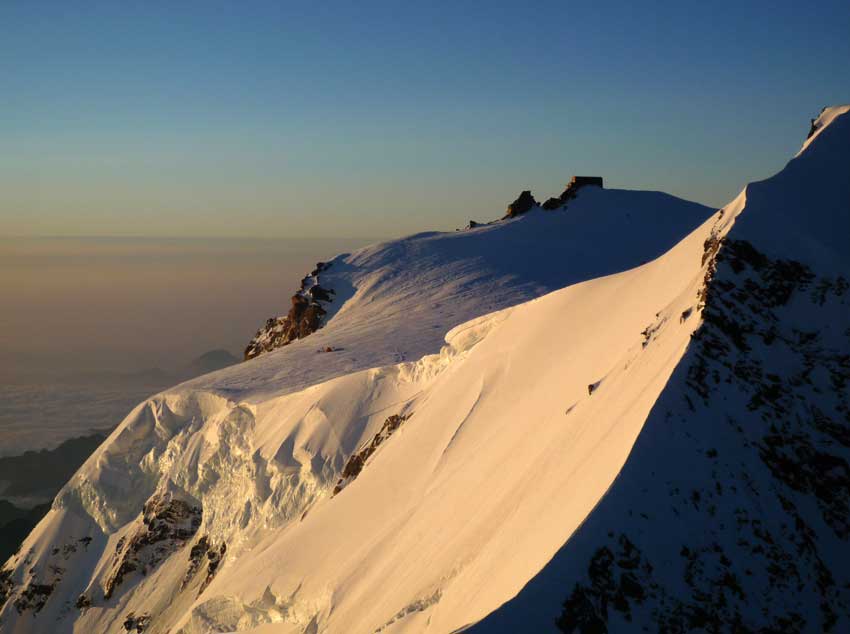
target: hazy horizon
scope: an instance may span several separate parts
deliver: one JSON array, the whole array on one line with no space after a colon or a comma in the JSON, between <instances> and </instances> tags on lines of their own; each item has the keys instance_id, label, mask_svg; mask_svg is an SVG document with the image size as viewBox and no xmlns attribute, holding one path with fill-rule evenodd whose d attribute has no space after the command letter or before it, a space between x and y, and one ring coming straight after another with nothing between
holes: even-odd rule
<instances>
[{"instance_id":1,"label":"hazy horizon","mask_svg":"<svg viewBox=\"0 0 850 634\"><path fill-rule=\"evenodd\" d=\"M102 238L43 237L39 238L0 238L0 294L14 300L6 305L0 316L0 380L9 381L42 376L46 381L87 372L129 372L156 367L166 370L181 367L210 349L224 348L238 357L253 334L268 317L288 311L289 297L316 262L363 245L371 240L343 239L314 240L182 238Z\"/></svg>"},{"instance_id":2,"label":"hazy horizon","mask_svg":"<svg viewBox=\"0 0 850 634\"><path fill-rule=\"evenodd\" d=\"M0 160L0 230L4 235L303 236L365 237L454 228L472 218L492 217L525 188L541 199L558 194L572 174L601 174L610 188L661 190L718 208L748 183L778 171L807 134L807 122L823 106L849 100L850 18L846 3L832 0L811 7L795 2L636 5L618 0L601 6L544 1L528 7L506 2L399 5L382 1L360 6L301 5L261 1L250 6L190 1L178 5L91 3L81 6L52 3L49 8L16 2L2 4L0 130L5 145Z\"/></svg>"},{"instance_id":3,"label":"hazy horizon","mask_svg":"<svg viewBox=\"0 0 850 634\"><path fill-rule=\"evenodd\" d=\"M115 427L139 401L185 378L186 367L197 357L213 349L225 349L240 359L245 346L268 317L287 312L290 298L302 278L319 261L364 245L372 240L336 239L104 238L0 238L0 296L7 298L0 316L0 457L31 449L52 448L64 440Z\"/></svg>"}]
</instances>

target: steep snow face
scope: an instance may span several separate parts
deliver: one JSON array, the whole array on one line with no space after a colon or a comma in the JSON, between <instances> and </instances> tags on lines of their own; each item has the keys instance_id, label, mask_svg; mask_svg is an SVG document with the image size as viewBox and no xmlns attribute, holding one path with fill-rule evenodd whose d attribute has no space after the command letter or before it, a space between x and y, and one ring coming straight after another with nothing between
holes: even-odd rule
<instances>
[{"instance_id":1,"label":"steep snow face","mask_svg":"<svg viewBox=\"0 0 850 634\"><path fill-rule=\"evenodd\" d=\"M426 234L337 257L320 281L336 292L324 329L252 361L187 383L138 406L63 490L51 511L0 573L0 629L11 632L451 632L472 624L489 631L547 631L595 631L631 620L655 629L668 613L698 628L708 605L739 606L768 597L767 623L798 626L800 610L813 608L822 626L843 626L843 579L823 562L832 547L843 549L844 477L838 451L846 402L824 400L845 388L847 326L840 258L824 273L782 260L782 227L772 227L769 255L752 246L763 226L742 224L753 204L749 189L721 212L682 224L668 196L587 188L562 215L533 210L521 218L454 234ZM813 403L823 415L814 432L771 431L770 422L799 425ZM822 587L826 606L812 604L817 591L789 586L770 595L771 580L798 579L802 588L811 574ZM794 162L801 163L842 129L834 117ZM811 309L823 305L814 336L804 323ZM753 560L748 582L728 562ZM526 303L517 303L569 282L580 282ZM730 611L721 624L747 622ZM771 497L769 513L762 518L762 500ZM759 200L781 201L779 190ZM790 551L801 561L788 568ZM729 493L730 505L713 499Z\"/></svg>"},{"instance_id":2,"label":"steep snow face","mask_svg":"<svg viewBox=\"0 0 850 634\"><path fill-rule=\"evenodd\" d=\"M395 404L380 415L401 414L406 418L387 439L382 438L357 475L336 496L320 500L302 518L279 533L265 535L213 581L207 592L180 624L186 632L200 632L223 619L228 629L275 621L275 631L449 632L481 618L517 591L547 561L602 496L623 463L647 413L686 346L698 318L681 318L688 311L694 312L703 275L699 263L709 224L664 257L643 267L565 289L452 330L445 352L412 365L396 366L381 382Z\"/></svg>"},{"instance_id":3,"label":"steep snow face","mask_svg":"<svg viewBox=\"0 0 850 634\"><path fill-rule=\"evenodd\" d=\"M416 359L439 350L446 332L465 321L514 305L577 282L632 268L659 256L707 219L714 210L658 192L590 189L582 189L566 211L546 212L537 208L522 217L450 233L425 233L368 247L327 261L317 273L320 286L328 292L330 301L321 301L323 328L272 352L267 352L246 364L192 383L194 389L213 391L232 399L260 399L265 394L280 394L282 390L294 391L356 370ZM309 275L304 286L313 287Z\"/></svg>"},{"instance_id":4,"label":"steep snow face","mask_svg":"<svg viewBox=\"0 0 850 634\"><path fill-rule=\"evenodd\" d=\"M121 631L122 627L164 632L181 623L190 631L238 628L284 617L298 627L307 615L326 628L327 586L291 603L266 588L214 591L215 578L263 544L313 518L313 508L350 498L375 461L417 421L433 418L417 410L441 375L468 355L509 312L492 312L568 283L635 266L658 255L710 215L708 209L658 193L614 191L582 193L565 213L532 212L521 219L450 234L426 234L371 247L335 260L321 281L334 289L334 307L322 331L247 363L186 383L137 406L58 496L53 509L2 572L2 631L95 631ZM536 325L517 316L509 348L519 350L525 329L556 333L560 328L539 318ZM416 599L404 594L388 598L390 616ZM530 376L531 368L511 378L516 387ZM497 392L507 398L516 388L504 384ZM419 362L385 365L424 356ZM621 229L623 225L635 227L627 236Z\"/></svg>"},{"instance_id":5,"label":"steep snow face","mask_svg":"<svg viewBox=\"0 0 850 634\"><path fill-rule=\"evenodd\" d=\"M742 632L844 632L850 630L850 377L850 261L848 255L850 207L850 106L824 110L803 151L776 177L749 186L733 206L741 215L724 240L706 242L710 277L703 293L703 323L651 412L622 473L579 530L517 597L473 628L473 632L737 631Z\"/></svg>"}]
</instances>

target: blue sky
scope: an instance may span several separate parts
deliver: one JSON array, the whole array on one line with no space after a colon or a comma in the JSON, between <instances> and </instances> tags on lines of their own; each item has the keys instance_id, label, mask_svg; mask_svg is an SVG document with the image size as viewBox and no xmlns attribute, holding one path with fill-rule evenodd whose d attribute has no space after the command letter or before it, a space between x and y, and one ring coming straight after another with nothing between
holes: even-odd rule
<instances>
[{"instance_id":1,"label":"blue sky","mask_svg":"<svg viewBox=\"0 0 850 634\"><path fill-rule=\"evenodd\" d=\"M469 219L495 218L521 189L531 188L540 199L557 193L572 173L601 174L612 187L663 190L719 207L749 182L771 175L799 148L812 118L823 105L850 102L850 4L843 0L809 4L798 2L589 2L292 3L288 2L72 3L4 2L0 8L0 232L7 235L300 236L391 236L418 230L462 226Z\"/></svg>"}]
</instances>

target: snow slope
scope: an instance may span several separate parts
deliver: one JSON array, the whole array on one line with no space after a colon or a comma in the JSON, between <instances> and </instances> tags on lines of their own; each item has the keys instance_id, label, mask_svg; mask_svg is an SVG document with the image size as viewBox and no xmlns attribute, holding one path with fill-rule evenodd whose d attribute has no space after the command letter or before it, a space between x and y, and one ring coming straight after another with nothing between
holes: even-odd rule
<instances>
[{"instance_id":1,"label":"snow slope","mask_svg":"<svg viewBox=\"0 0 850 634\"><path fill-rule=\"evenodd\" d=\"M656 192L585 190L564 213L533 210L522 218L461 232L424 234L367 248L333 260L321 283L335 289L338 311L330 313L325 327L307 338L253 360L183 384L137 406L60 494L49 514L5 570L6 605L1 615L4 631L30 631L39 624L50 624L51 631L120 631L129 614L153 614L148 631L164 631L188 615L208 574L207 560L226 544L223 570L270 535L283 535L312 505L327 501L352 455L378 433L387 418L400 410L485 334L485 325L469 328L440 353L446 332L464 322L568 284L639 264L657 256L710 216L710 209ZM436 353L417 363L383 366ZM220 624L227 620L218 615L209 622ZM351 494L344 490L333 502ZM212 590L204 589L204 604Z\"/></svg>"},{"instance_id":2,"label":"snow slope","mask_svg":"<svg viewBox=\"0 0 850 634\"><path fill-rule=\"evenodd\" d=\"M702 325L652 410L621 474L580 528L518 596L469 631L476 632L732 631L747 632L850 632L850 328L850 106L825 109L804 149L775 177L750 185L726 211L740 215L716 255L716 270L707 288Z\"/></svg>"},{"instance_id":3,"label":"snow slope","mask_svg":"<svg viewBox=\"0 0 850 634\"><path fill-rule=\"evenodd\" d=\"M798 458L797 476L782 476L795 451L770 432L763 459L757 441L727 422L817 406L826 418L847 412L841 393L849 335L841 281L847 265L826 227L847 215L848 117L835 115L782 174L750 188L716 215L656 193L583 190L566 213L533 211L521 218L455 234L426 234L337 257L321 283L335 289L339 307L321 331L254 360L184 384L139 405L60 493L51 511L0 574L0 632L451 632L469 626L487 631L553 631L564 600L573 596L563 630L633 621L657 630L659 609L693 614L689 586L716 585L713 565L727 566L705 540L735 544L733 527L761 512L745 476L762 496L773 495L770 520L797 530L763 559L745 551L730 553L754 561L753 581L729 583L730 592L770 588L768 572L798 544L799 576L819 569L820 554L847 552L828 530L841 525L843 497L823 501L819 477L842 487L841 465L826 458L817 474ZM826 187L809 224L792 225L805 249L830 267L809 276L793 265L777 264L787 245L781 224L762 218L773 204L783 217L795 217L781 202L801 199L787 189L809 186ZM843 625L842 578L821 576L829 609ZM771 593L767 620L790 598L808 610L817 591ZM729 504L709 500L708 482L735 487ZM746 342L772 327L780 346L753 346ZM793 500L810 532L801 530L795 516L775 500ZM773 374L789 379L787 403L777 394ZM763 256L747 249L767 227ZM843 438L840 426L820 420L823 433ZM808 435L809 450L825 453L823 438ZM792 361L809 370L792 385ZM814 338L799 327L814 311ZM696 497L680 483L701 480ZM695 534L685 555L677 539ZM826 525L813 525L825 507ZM525 301L570 282L574 285Z\"/></svg>"},{"instance_id":4,"label":"snow slope","mask_svg":"<svg viewBox=\"0 0 850 634\"><path fill-rule=\"evenodd\" d=\"M570 284L635 267L662 254L711 215L712 209L658 192L586 188L571 202L568 211L545 212L537 207L520 218L483 225L475 229L446 233L430 232L375 245L331 259L320 276L320 285L335 291L334 301L326 305L325 327L306 338L252 360L249 364L212 375L192 384L193 389L213 391L233 399L261 399L265 395L293 391L361 369L416 359L439 350L446 332L465 321L532 299ZM316 354L328 347L335 348L335 353Z\"/></svg>"},{"instance_id":5,"label":"snow slope","mask_svg":"<svg viewBox=\"0 0 850 634\"><path fill-rule=\"evenodd\" d=\"M188 632L281 619L300 632L314 619L327 631L374 631L417 603L440 598L433 631L445 631L481 617L520 589L522 582L540 568L602 494L620 467L648 410L686 344L691 324L680 325L681 334L645 353L641 331L655 322L659 306L669 306L668 320L693 303L700 276L682 262L699 258L704 237L696 232L670 256L631 271L576 286L460 326L449 333L443 350L418 362L362 371L251 406L211 396L167 396L162 404L141 406L59 497L51 527L89 514L109 536L98 558L91 557L90 585L74 590L96 596L111 583L118 541L139 531L138 510L159 487L191 495L203 509L203 523L190 541L167 545L176 555L156 565L156 572L108 601L111 611L91 607L78 618L77 627L86 632L119 625L130 611L156 613L186 598L178 624ZM190 585L174 602L172 593L186 574L189 544L203 534L239 557L222 569L192 609L198 587ZM332 499L327 493L341 469L339 443L349 453L372 437L390 414L411 415L355 480ZM133 485L104 501L103 492L128 471ZM136 444L153 436L164 439L156 446ZM76 535L79 529L61 528L51 534ZM462 527L456 524L460 510L470 517ZM398 623L416 629L418 617ZM590 398L587 385L603 381ZM409 571L390 584L393 571ZM471 587L479 588L477 600L468 596ZM541 513L552 518L536 528ZM371 609L362 613L365 596ZM299 516L316 499L305 518Z\"/></svg>"}]
</instances>

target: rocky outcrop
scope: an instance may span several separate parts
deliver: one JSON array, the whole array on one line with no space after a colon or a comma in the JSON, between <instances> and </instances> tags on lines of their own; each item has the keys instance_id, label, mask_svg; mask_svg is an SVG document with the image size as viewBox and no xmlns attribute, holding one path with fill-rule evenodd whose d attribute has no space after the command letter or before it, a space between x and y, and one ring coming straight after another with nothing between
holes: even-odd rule
<instances>
[{"instance_id":1,"label":"rocky outcrop","mask_svg":"<svg viewBox=\"0 0 850 634\"><path fill-rule=\"evenodd\" d=\"M659 464L622 474L631 484L628 504L616 503L616 514L587 527L595 548L585 561L585 574L567 592L556 626L564 633L585 634L635 629L664 632L839 632L850 617L850 582L842 559L834 557L850 540L850 312L850 281L841 276L821 276L802 262L769 257L749 241L711 236L704 244L705 281L697 302L703 322L693 335L691 349L682 368L684 383L680 404L663 413L665 434L655 440L662 456L691 451L686 470L665 469ZM656 486L663 486L666 494L661 502ZM685 441L671 440L680 432Z\"/></svg>"},{"instance_id":2,"label":"rocky outcrop","mask_svg":"<svg viewBox=\"0 0 850 634\"><path fill-rule=\"evenodd\" d=\"M382 427L369 443L363 447L349 458L344 467L341 476L332 492L332 496L337 494L357 477L363 469L368 458L372 456L379 446L391 436L412 414L405 415L392 415L386 419Z\"/></svg>"},{"instance_id":3,"label":"rocky outcrop","mask_svg":"<svg viewBox=\"0 0 850 634\"><path fill-rule=\"evenodd\" d=\"M563 206L565 202L558 198L554 197L550 197L541 205L542 209L549 211L557 209Z\"/></svg>"},{"instance_id":4,"label":"rocky outcrop","mask_svg":"<svg viewBox=\"0 0 850 634\"><path fill-rule=\"evenodd\" d=\"M226 543L222 542L218 548L212 547L207 550L206 556L208 561L207 566L207 573L203 581L199 590L200 595L209 585L220 567L227 549Z\"/></svg>"},{"instance_id":5,"label":"rocky outcrop","mask_svg":"<svg viewBox=\"0 0 850 634\"><path fill-rule=\"evenodd\" d=\"M812 137L819 128L818 121L819 118L823 113L826 108L822 108L817 118L812 118L811 121L810 129L806 138L809 139Z\"/></svg>"},{"instance_id":6,"label":"rocky outcrop","mask_svg":"<svg viewBox=\"0 0 850 634\"><path fill-rule=\"evenodd\" d=\"M566 206L568 202L576 197L578 190L584 187L589 186L603 187L603 181L602 177L590 176L573 176L563 192L557 197L549 197L541 206L542 209L549 211L560 209ZM521 201L526 193L530 197L530 192L524 192L512 205L516 205L521 202L523 206L527 204L527 199ZM530 206L526 208L521 212L512 215L510 205L508 211L508 218L528 210ZM535 205L534 199L530 199Z\"/></svg>"},{"instance_id":7,"label":"rocky outcrop","mask_svg":"<svg viewBox=\"0 0 850 634\"><path fill-rule=\"evenodd\" d=\"M20 615L27 611L31 611L36 614L43 608L58 583L61 579L61 573L57 578L48 583L42 583L33 578L22 590L14 603L15 608Z\"/></svg>"},{"instance_id":8,"label":"rocky outcrop","mask_svg":"<svg viewBox=\"0 0 850 634\"><path fill-rule=\"evenodd\" d=\"M513 218L521 215L527 212L532 208L537 205L537 202L532 195L530 190L524 190L507 208L505 218Z\"/></svg>"},{"instance_id":9,"label":"rocky outcrop","mask_svg":"<svg viewBox=\"0 0 850 634\"><path fill-rule=\"evenodd\" d=\"M81 538L71 540L53 548L48 553L45 561L40 564L33 564L33 552L32 548L24 557L17 553L9 562L13 564L20 563L25 569L25 575L16 581L12 567L0 569L0 609L10 600L18 614L29 612L36 614L42 610L60 583L67 570L73 570L75 558L78 552L87 550L92 539L89 535Z\"/></svg>"},{"instance_id":10,"label":"rocky outcrop","mask_svg":"<svg viewBox=\"0 0 850 634\"><path fill-rule=\"evenodd\" d=\"M153 495L144 506L141 524L133 533L129 539L123 537L117 542L111 573L104 587L104 599L109 600L117 589L130 574L137 573L145 575L186 544L197 532L202 520L202 509L193 503L175 496L169 493Z\"/></svg>"},{"instance_id":11,"label":"rocky outcrop","mask_svg":"<svg viewBox=\"0 0 850 634\"><path fill-rule=\"evenodd\" d=\"M133 612L127 613L127 615L123 624L124 631L131 633L142 634L145 632L151 621L151 616L146 613L137 615Z\"/></svg>"},{"instance_id":12,"label":"rocky outcrop","mask_svg":"<svg viewBox=\"0 0 850 634\"><path fill-rule=\"evenodd\" d=\"M322 319L327 312L321 304L333 302L334 289L324 287L319 284L319 274L329 268L330 264L319 262L314 270L302 280L300 289L291 298L291 307L286 315L268 319L264 327L259 330L246 348L243 359L248 360L312 334L322 326Z\"/></svg>"},{"instance_id":13,"label":"rocky outcrop","mask_svg":"<svg viewBox=\"0 0 850 634\"><path fill-rule=\"evenodd\" d=\"M10 569L4 568L0 570L0 607L3 606L12 594L15 588L15 585L12 579L13 571Z\"/></svg>"},{"instance_id":14,"label":"rocky outcrop","mask_svg":"<svg viewBox=\"0 0 850 634\"><path fill-rule=\"evenodd\" d=\"M75 606L78 610L83 611L87 609L92 605L90 597L85 594L80 594L75 602Z\"/></svg>"},{"instance_id":15,"label":"rocky outcrop","mask_svg":"<svg viewBox=\"0 0 850 634\"><path fill-rule=\"evenodd\" d=\"M201 583L198 595L202 593L212 581L222 562L227 549L226 543L223 542L218 546L211 542L208 535L204 535L198 541L190 550L189 559L190 563L181 585L181 591L191 582L201 568L206 564L206 575Z\"/></svg>"},{"instance_id":16,"label":"rocky outcrop","mask_svg":"<svg viewBox=\"0 0 850 634\"><path fill-rule=\"evenodd\" d=\"M603 181L602 177L583 176L573 176L565 189L557 199L552 198L547 201L548 206L543 209L556 209L562 207L576 197L578 190L586 186L590 186L603 187Z\"/></svg>"}]
</instances>

